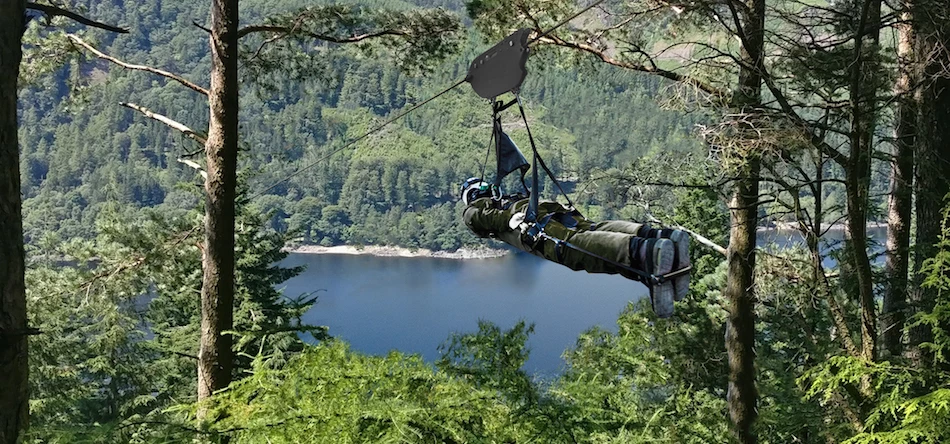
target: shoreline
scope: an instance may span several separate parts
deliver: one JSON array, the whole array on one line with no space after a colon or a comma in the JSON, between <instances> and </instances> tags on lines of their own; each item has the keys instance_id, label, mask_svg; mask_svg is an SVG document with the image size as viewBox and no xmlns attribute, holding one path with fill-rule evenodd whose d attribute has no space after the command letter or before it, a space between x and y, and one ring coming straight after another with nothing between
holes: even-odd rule
<instances>
[{"instance_id":1,"label":"shoreline","mask_svg":"<svg viewBox=\"0 0 950 444\"><path fill-rule=\"evenodd\" d=\"M295 246L284 246L283 251L300 254L334 254L357 255L370 255L380 257L413 257L438 258L462 260L477 259L488 259L501 257L507 255L509 250L488 248L470 248L462 247L455 251L437 251L421 248L413 249L402 247L373 245L365 246L341 245L328 247L316 245L297 245Z\"/></svg>"},{"instance_id":2,"label":"shoreline","mask_svg":"<svg viewBox=\"0 0 950 444\"><path fill-rule=\"evenodd\" d=\"M757 227L757 232L779 230L782 231L798 231L798 224L794 222L789 222L775 221L769 226L762 227L764 226ZM823 231L844 231L846 228L846 224L842 222L838 222L833 224L826 223L822 223L820 229ZM867 229L872 229L887 228L887 223L885 222L867 222Z\"/></svg>"}]
</instances>

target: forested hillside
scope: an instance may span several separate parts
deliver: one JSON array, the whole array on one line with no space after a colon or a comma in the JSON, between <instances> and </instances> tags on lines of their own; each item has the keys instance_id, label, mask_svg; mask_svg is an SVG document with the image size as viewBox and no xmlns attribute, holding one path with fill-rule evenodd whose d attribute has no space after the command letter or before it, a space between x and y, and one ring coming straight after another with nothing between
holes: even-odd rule
<instances>
[{"instance_id":1,"label":"forested hillside","mask_svg":"<svg viewBox=\"0 0 950 444\"><path fill-rule=\"evenodd\" d=\"M0 3L0 400L0 444L78 442L742 443L938 444L950 441L950 202L950 7L945 0L896 1L701 0L578 3L572 0L357 0L338 3L297 0L76 1ZM691 233L692 284L671 318L658 318L648 303L627 305L613 331L591 326L564 354L564 373L542 380L524 372L531 319L507 329L487 322L446 338L435 363L396 351L384 356L363 355L332 336L334 326L304 326L302 313L320 309L316 295L283 295L279 286L302 270L280 266L289 244L382 244L442 251L483 244L460 222L459 182L482 172L492 127L490 107L464 84L346 149L342 147L463 78L473 57L521 27L532 31L530 72L521 93L540 152L587 217L650 222ZM792 242L762 246L761 230L782 221ZM503 117L506 129L522 148L529 146L525 126L512 111ZM887 225L884 243L867 234L874 222ZM553 181L543 181L542 197L555 198Z\"/></svg>"},{"instance_id":2,"label":"forested hillside","mask_svg":"<svg viewBox=\"0 0 950 444\"><path fill-rule=\"evenodd\" d=\"M176 160L198 150L200 145L122 105L120 101L136 104L196 129L208 125L202 96L147 72L128 71L81 51L72 54L67 65L29 84L20 93L23 186L26 240L35 247L44 236L60 240L95 236L94 223L104 205L156 207L171 214L195 208L198 189L181 184L198 180L194 169ZM465 87L455 91L373 137L322 162L250 202L256 210L268 215L268 226L293 235L298 242L323 244L384 244L452 250L475 240L457 225L457 187L462 180L479 174L491 131L490 106ZM386 60L356 49L329 53L327 58L293 68L266 69L259 75L245 72L241 102L242 153L240 165L247 195L254 195L454 81L463 73L472 57L487 46L475 32L467 34L463 49L449 60L406 71ZM653 99L661 87L655 79L596 67L558 67L549 59L534 59L524 92L542 153L560 175L579 179L581 187L593 175L586 172L623 167L646 153L697 151L699 144L691 137L697 118L662 109ZM135 31L126 38L90 33L99 50L126 62L151 65L196 80L207 76L207 53L202 30L191 24L205 13L204 5L157 2L141 2L134 10L105 2L89 3L89 12L116 23L128 24ZM258 5L242 2L243 21L255 22L260 15ZM513 126L509 131L519 144L528 145L524 129ZM267 5L268 13L300 6L293 1ZM578 201L597 206L602 197L586 196ZM372 6L406 8L410 5L381 2Z\"/></svg>"}]
</instances>

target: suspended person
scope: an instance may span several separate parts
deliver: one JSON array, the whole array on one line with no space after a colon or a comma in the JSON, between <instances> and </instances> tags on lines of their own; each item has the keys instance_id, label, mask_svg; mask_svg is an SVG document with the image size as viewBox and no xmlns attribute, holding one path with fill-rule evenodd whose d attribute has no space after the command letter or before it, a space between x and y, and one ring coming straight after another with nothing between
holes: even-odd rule
<instances>
[{"instance_id":1,"label":"suspended person","mask_svg":"<svg viewBox=\"0 0 950 444\"><path fill-rule=\"evenodd\" d=\"M538 203L536 223L524 222L530 199L522 194L502 196L498 187L475 177L462 183L460 199L467 205L463 213L464 224L477 236L494 238L505 242L519 249L566 266L574 270L584 270L590 273L620 274L628 278L642 282L648 286L654 312L660 317L665 318L673 315L673 302L681 300L687 294L690 277L689 235L681 230L653 229L648 225L614 220L595 223L587 219L577 211L555 202L546 201Z\"/></svg>"}]
</instances>

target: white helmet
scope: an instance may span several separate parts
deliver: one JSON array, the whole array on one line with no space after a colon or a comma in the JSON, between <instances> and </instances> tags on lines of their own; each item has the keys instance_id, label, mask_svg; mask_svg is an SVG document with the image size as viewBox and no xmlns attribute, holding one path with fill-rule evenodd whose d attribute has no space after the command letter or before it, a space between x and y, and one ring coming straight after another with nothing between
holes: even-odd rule
<instances>
[{"instance_id":1,"label":"white helmet","mask_svg":"<svg viewBox=\"0 0 950 444\"><path fill-rule=\"evenodd\" d=\"M498 188L493 185L483 181L479 178L472 177L461 184L461 200L467 205L480 198L489 197L495 198L500 195Z\"/></svg>"}]
</instances>

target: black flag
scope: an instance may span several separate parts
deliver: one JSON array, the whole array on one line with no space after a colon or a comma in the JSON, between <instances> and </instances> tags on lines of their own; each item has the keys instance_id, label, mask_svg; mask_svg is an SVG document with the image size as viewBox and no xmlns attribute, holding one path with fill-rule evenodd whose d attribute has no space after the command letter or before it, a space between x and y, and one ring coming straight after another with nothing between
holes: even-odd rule
<instances>
[{"instance_id":1,"label":"black flag","mask_svg":"<svg viewBox=\"0 0 950 444\"><path fill-rule=\"evenodd\" d=\"M510 138L507 134L500 130L497 145L497 167L495 184L499 186L501 182L507 175L516 170L521 170L522 179L530 167L528 162L517 146Z\"/></svg>"}]
</instances>

